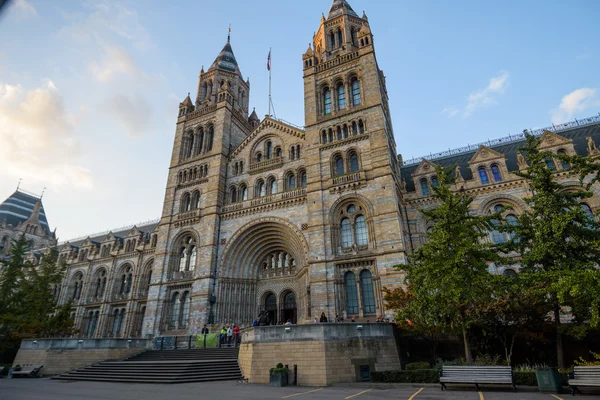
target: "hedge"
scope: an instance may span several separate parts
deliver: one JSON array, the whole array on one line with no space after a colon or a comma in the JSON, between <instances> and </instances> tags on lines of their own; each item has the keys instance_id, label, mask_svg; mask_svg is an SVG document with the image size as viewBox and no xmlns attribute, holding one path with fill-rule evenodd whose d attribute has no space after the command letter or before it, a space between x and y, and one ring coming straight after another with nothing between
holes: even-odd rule
<instances>
[{"instance_id":1,"label":"hedge","mask_svg":"<svg viewBox=\"0 0 600 400\"><path fill-rule=\"evenodd\" d=\"M431 369L430 363L426 362L414 362L412 363L407 363L405 366L405 370L407 371L420 370L424 370Z\"/></svg>"},{"instance_id":2,"label":"hedge","mask_svg":"<svg viewBox=\"0 0 600 400\"><path fill-rule=\"evenodd\" d=\"M422 369L419 370L386 371L371 372L372 382L387 383L439 383L439 369Z\"/></svg>"}]
</instances>

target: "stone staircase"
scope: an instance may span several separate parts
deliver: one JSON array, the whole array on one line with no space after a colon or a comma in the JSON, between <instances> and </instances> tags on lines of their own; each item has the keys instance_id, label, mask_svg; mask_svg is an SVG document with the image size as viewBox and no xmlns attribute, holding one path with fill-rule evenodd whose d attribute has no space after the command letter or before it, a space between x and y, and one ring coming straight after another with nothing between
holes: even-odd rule
<instances>
[{"instance_id":1,"label":"stone staircase","mask_svg":"<svg viewBox=\"0 0 600 400\"><path fill-rule=\"evenodd\" d=\"M119 361L106 361L56 376L52 379L69 380L145 383L177 383L200 382L227 380L241 380L242 376L237 360L238 348L210 348L208 349L166 350L146 351Z\"/></svg>"}]
</instances>

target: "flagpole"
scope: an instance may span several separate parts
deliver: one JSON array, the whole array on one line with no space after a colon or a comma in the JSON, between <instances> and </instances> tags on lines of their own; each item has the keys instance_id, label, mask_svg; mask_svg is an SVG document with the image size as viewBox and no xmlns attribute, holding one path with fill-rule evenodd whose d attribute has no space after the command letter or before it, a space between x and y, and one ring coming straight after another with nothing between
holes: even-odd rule
<instances>
[{"instance_id":1,"label":"flagpole","mask_svg":"<svg viewBox=\"0 0 600 400\"><path fill-rule=\"evenodd\" d=\"M269 56L269 97L268 112L269 118L271 115L271 67L270 63L271 57L271 49L270 47Z\"/></svg>"}]
</instances>

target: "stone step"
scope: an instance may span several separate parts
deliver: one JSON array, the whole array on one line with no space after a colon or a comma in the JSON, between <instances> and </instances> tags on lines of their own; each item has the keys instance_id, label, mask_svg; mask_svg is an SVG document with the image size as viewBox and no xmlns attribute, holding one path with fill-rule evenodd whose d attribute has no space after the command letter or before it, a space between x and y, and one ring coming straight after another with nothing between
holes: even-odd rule
<instances>
[{"instance_id":1,"label":"stone step","mask_svg":"<svg viewBox=\"0 0 600 400\"><path fill-rule=\"evenodd\" d=\"M185 383L200 382L223 381L234 381L244 379L240 373L236 375L224 375L206 376L189 378L171 379L163 379L155 378L149 379L137 377L133 378L123 378L108 376L109 377L87 376L75 376L62 375L54 377L51 379L63 380L86 381L116 382L133 383Z\"/></svg>"},{"instance_id":2,"label":"stone step","mask_svg":"<svg viewBox=\"0 0 600 400\"><path fill-rule=\"evenodd\" d=\"M130 368L117 368L95 367L88 367L73 371L74 372L95 372L93 371L103 372L136 373L154 374L165 373L178 373L183 372L198 373L209 372L239 370L238 365L233 365L229 366L204 368L199 369L195 368L176 368L164 369L160 368L152 369Z\"/></svg>"},{"instance_id":3,"label":"stone step","mask_svg":"<svg viewBox=\"0 0 600 400\"><path fill-rule=\"evenodd\" d=\"M109 376L119 378L138 378L142 376L145 378L158 378L160 379L165 378L174 379L183 378L230 375L241 375L239 369L231 369L227 370L221 370L197 372L198 371L181 371L173 372L165 371L156 373L140 372L139 371L133 372L112 371L80 370L70 372L64 375L73 377L92 376Z\"/></svg>"}]
</instances>

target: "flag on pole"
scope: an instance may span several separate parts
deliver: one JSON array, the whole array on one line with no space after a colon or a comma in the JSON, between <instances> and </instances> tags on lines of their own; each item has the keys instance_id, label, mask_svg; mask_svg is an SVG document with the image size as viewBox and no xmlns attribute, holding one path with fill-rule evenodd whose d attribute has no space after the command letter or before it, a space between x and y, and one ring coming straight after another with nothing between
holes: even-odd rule
<instances>
[{"instance_id":1,"label":"flag on pole","mask_svg":"<svg viewBox=\"0 0 600 400\"><path fill-rule=\"evenodd\" d=\"M270 50L268 55L267 64L267 68L270 72L271 68L271 50Z\"/></svg>"}]
</instances>

